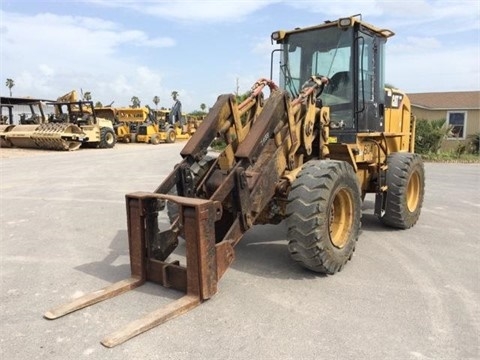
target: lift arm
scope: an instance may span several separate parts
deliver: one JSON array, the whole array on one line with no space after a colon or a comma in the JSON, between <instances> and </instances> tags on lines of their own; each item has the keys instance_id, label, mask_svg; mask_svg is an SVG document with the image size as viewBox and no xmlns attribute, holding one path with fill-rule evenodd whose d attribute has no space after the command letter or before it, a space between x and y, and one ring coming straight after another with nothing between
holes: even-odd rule
<instances>
[{"instance_id":1,"label":"lift arm","mask_svg":"<svg viewBox=\"0 0 480 360\"><path fill-rule=\"evenodd\" d=\"M106 299L113 297L150 281L185 292L184 296L169 305L133 322L102 340L104 346L113 347L135 336L191 309L213 296L217 291L217 283L234 260L234 247L241 239L243 235L256 221L276 193L283 189L285 173L301 165L305 149L300 147L307 126L311 131L318 111L315 107L315 93L319 85L315 83L303 91L299 98L292 101L270 81L262 79L253 86L251 96L237 106L234 95L221 95L198 129L181 152L183 160L153 193L138 192L126 195L131 277L45 313L46 319L54 319ZM191 168L203 160L213 139L222 137L226 144L225 149L204 173L201 178L195 178ZM167 201L177 204L179 214L170 229L159 231L158 212L163 210ZM186 247L186 266L166 261L178 244L178 235L185 237ZM270 97L264 102L262 90L267 85L271 90Z\"/></svg>"}]
</instances>

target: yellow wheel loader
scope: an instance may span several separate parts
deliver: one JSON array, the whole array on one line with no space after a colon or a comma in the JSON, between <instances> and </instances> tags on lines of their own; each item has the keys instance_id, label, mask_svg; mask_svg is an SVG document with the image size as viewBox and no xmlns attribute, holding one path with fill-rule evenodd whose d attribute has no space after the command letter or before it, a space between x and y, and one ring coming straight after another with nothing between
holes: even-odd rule
<instances>
[{"instance_id":1,"label":"yellow wheel loader","mask_svg":"<svg viewBox=\"0 0 480 360\"><path fill-rule=\"evenodd\" d=\"M185 292L185 296L106 337L101 343L108 347L115 346L196 306L215 295L219 281L234 259L234 248L248 229L257 224L286 222L288 249L293 260L308 271L332 275L341 270L352 257L360 232L362 198L368 193L375 194L375 212L381 222L392 228L407 229L415 225L420 215L424 194L424 168L421 158L414 153L414 120L408 97L397 89L384 89L384 45L393 32L375 27L354 16L326 22L321 25L287 31L276 31L270 37L280 45L280 87L268 79L261 79L253 85L250 97L238 105L233 94L222 94L181 152L183 159L153 192L138 192L127 195L127 224L132 276L46 313L45 318L54 319L81 308L112 297L150 281ZM168 259L177 246L179 236L186 241L186 265ZM215 138L223 138L226 148L213 159L207 149ZM171 227L159 230L158 212L169 209ZM263 93L265 87L270 87L270 96L265 99Z\"/></svg>"}]
</instances>

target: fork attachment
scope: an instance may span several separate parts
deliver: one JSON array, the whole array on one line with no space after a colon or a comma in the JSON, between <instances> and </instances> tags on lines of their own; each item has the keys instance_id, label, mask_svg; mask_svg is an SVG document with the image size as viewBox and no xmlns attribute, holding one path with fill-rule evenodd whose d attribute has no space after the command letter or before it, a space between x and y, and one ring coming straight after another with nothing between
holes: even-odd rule
<instances>
[{"instance_id":1,"label":"fork attachment","mask_svg":"<svg viewBox=\"0 0 480 360\"><path fill-rule=\"evenodd\" d=\"M139 192L126 195L131 277L52 310L45 314L46 319L53 319L120 294L150 281L185 292L185 296L158 310L130 324L102 340L104 346L113 347L172 318L184 313L213 296L217 291L217 283L234 259L234 247L241 239L244 233L256 223L276 221L284 215L284 189L288 188L288 179L295 176L294 170L301 166L304 155L308 156L312 151L314 123L317 112L314 99L315 86L302 91L301 98L291 101L287 93L278 89L270 80L261 79L253 85L251 95L238 106L233 95L221 95L207 116L181 152L182 162L170 173L153 193ZM172 226L168 230L158 231L158 212L164 209L166 201L175 203L178 209L178 217L171 217ZM181 266L178 262L167 262L168 257L178 245L178 235L184 236L186 243L186 266ZM216 137L223 138L227 147L213 160L207 160L208 147ZM270 97L264 101L262 90L267 85L271 90ZM300 148L302 138L305 146ZM278 196L278 202L271 201Z\"/></svg>"},{"instance_id":2,"label":"fork attachment","mask_svg":"<svg viewBox=\"0 0 480 360\"><path fill-rule=\"evenodd\" d=\"M53 309L43 315L48 319L55 319L75 311L116 296L139 286L149 281L184 292L183 297L129 324L104 338L101 342L105 347L114 347L148 330L190 310L211 297L217 292L217 282L234 259L233 247L227 243L215 245L215 224L222 214L221 204L210 200L144 192L126 194L127 210L127 220L131 270L131 277L108 286L102 289L83 296L69 303ZM170 263L158 259L158 251L165 251L167 256L176 245L177 237L170 229L159 233L158 226L158 212L163 206L166 200L176 202L181 210L186 246L187 266L181 266L178 261ZM157 252L154 258L153 252Z\"/></svg>"}]
</instances>

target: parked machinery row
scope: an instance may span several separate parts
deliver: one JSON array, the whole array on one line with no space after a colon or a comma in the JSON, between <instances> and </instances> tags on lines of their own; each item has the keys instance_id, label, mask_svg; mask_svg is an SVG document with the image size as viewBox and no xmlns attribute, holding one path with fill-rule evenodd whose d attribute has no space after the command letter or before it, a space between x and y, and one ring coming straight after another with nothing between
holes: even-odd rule
<instances>
[{"instance_id":1,"label":"parked machinery row","mask_svg":"<svg viewBox=\"0 0 480 360\"><path fill-rule=\"evenodd\" d=\"M0 147L36 148L54 150L77 150L80 146L102 148L113 148L118 140L125 143L134 142L157 144L161 142L172 143L178 139L187 140L195 132L201 120L197 118L182 115L175 123L170 116L170 110L153 110L148 107L133 108L129 107L105 107L95 108L92 101L78 100L77 91L73 90L54 101L42 99L20 98L12 98L2 97L0 105L1 110L0 129ZM28 108L28 112L19 114L20 119L18 124L14 124L14 106ZM52 112L48 115L47 107Z\"/></svg>"},{"instance_id":2,"label":"parked machinery row","mask_svg":"<svg viewBox=\"0 0 480 360\"><path fill-rule=\"evenodd\" d=\"M162 110L153 110L148 107L129 108L96 108L94 111L103 116L113 119L117 140L126 143L134 142L149 143L156 145L162 142L169 143L173 143L178 139L185 140L189 139L196 130L201 120L184 114L175 122L170 116L170 110L160 109Z\"/></svg>"},{"instance_id":3,"label":"parked machinery row","mask_svg":"<svg viewBox=\"0 0 480 360\"><path fill-rule=\"evenodd\" d=\"M94 107L92 101L79 101L76 92L72 91L53 101L42 99L18 98L1 98L2 122L0 126L0 146L6 147L35 148L53 150L75 150L84 145L88 147L111 148L115 146L116 140L113 124L110 120L97 117L94 111ZM14 124L13 117L13 109L16 105L29 108L29 113L21 113L19 124ZM54 109L51 114L47 114L46 108Z\"/></svg>"}]
</instances>

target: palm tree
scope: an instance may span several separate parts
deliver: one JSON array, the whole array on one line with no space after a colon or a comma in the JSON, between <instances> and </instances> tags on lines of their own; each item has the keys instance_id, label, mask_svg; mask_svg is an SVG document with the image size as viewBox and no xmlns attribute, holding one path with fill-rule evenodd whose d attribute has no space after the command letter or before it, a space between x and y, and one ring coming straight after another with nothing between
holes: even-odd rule
<instances>
[{"instance_id":1,"label":"palm tree","mask_svg":"<svg viewBox=\"0 0 480 360\"><path fill-rule=\"evenodd\" d=\"M204 112L206 108L206 106L203 102L201 105L200 103L200 109Z\"/></svg>"},{"instance_id":2,"label":"palm tree","mask_svg":"<svg viewBox=\"0 0 480 360\"><path fill-rule=\"evenodd\" d=\"M88 101L90 101L92 99L91 92L87 91L88 92L85 92L83 96L83 100Z\"/></svg>"},{"instance_id":3,"label":"palm tree","mask_svg":"<svg viewBox=\"0 0 480 360\"><path fill-rule=\"evenodd\" d=\"M153 101L156 107L157 110L158 106L158 105L160 101L160 98L158 96L154 96Z\"/></svg>"},{"instance_id":4,"label":"palm tree","mask_svg":"<svg viewBox=\"0 0 480 360\"><path fill-rule=\"evenodd\" d=\"M132 104L132 108L139 108L141 104L140 100L137 96L133 96L131 99Z\"/></svg>"},{"instance_id":5,"label":"palm tree","mask_svg":"<svg viewBox=\"0 0 480 360\"><path fill-rule=\"evenodd\" d=\"M9 89L10 95L11 98L12 96L12 89L15 85L14 80L10 78L7 78L6 81L6 85Z\"/></svg>"},{"instance_id":6,"label":"palm tree","mask_svg":"<svg viewBox=\"0 0 480 360\"><path fill-rule=\"evenodd\" d=\"M179 94L178 91L172 91L171 95L174 101L176 101Z\"/></svg>"}]
</instances>

